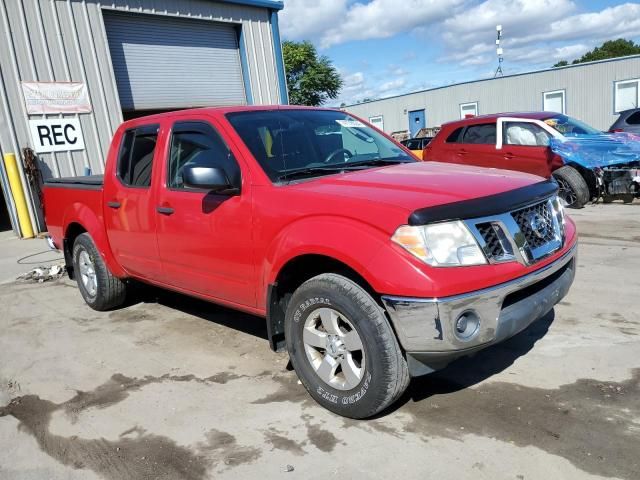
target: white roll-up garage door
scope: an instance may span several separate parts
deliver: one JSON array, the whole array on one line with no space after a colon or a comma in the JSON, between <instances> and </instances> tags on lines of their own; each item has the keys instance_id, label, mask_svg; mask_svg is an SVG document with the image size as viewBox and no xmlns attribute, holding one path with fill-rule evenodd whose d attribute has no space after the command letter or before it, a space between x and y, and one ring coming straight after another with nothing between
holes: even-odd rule
<instances>
[{"instance_id":1,"label":"white roll-up garage door","mask_svg":"<svg viewBox=\"0 0 640 480\"><path fill-rule=\"evenodd\" d=\"M246 100L239 52L237 31L233 26L217 22L163 17L159 15L104 13L104 19L121 106L124 111L165 109L246 104Z\"/></svg>"}]
</instances>

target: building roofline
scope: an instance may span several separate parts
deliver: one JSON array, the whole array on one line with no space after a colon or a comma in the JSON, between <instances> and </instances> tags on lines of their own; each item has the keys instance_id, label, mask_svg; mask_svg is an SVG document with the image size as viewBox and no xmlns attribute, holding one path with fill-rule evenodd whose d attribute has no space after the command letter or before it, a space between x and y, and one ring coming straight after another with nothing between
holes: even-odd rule
<instances>
[{"instance_id":1,"label":"building roofline","mask_svg":"<svg viewBox=\"0 0 640 480\"><path fill-rule=\"evenodd\" d=\"M263 8L267 8L273 10L283 10L284 6L283 2L279 0L216 0L225 3L230 3L242 5L258 7Z\"/></svg>"},{"instance_id":2,"label":"building roofline","mask_svg":"<svg viewBox=\"0 0 640 480\"><path fill-rule=\"evenodd\" d=\"M505 75L500 77L472 80L451 84L424 89L414 91L373 100L346 105L340 108L346 108L378 102L410 95L444 89L462 85L490 81L498 81L503 79L521 76L573 68L583 67L596 64L635 59L640 59L640 54L632 55L575 64L570 64L565 66L549 68Z\"/></svg>"}]
</instances>

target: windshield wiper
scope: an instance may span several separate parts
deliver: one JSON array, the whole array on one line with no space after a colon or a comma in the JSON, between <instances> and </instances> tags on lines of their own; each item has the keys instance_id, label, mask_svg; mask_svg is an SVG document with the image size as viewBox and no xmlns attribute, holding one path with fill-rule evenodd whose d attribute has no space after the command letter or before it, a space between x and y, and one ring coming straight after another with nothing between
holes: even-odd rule
<instances>
[{"instance_id":1,"label":"windshield wiper","mask_svg":"<svg viewBox=\"0 0 640 480\"><path fill-rule=\"evenodd\" d=\"M358 170L371 166L388 165L407 163L413 163L410 159L404 160L394 157L392 158L382 158L372 159L355 162L347 162L339 164L332 164L325 166L319 166L302 168L288 171L280 175L276 179L277 182L284 181L311 176L316 173L337 173L345 171Z\"/></svg>"},{"instance_id":2,"label":"windshield wiper","mask_svg":"<svg viewBox=\"0 0 640 480\"><path fill-rule=\"evenodd\" d=\"M365 160L354 162L346 162L344 167L357 167L383 165L388 165L408 163L413 163L413 160L408 158L404 159L403 157L390 157L388 158L377 158Z\"/></svg>"},{"instance_id":3,"label":"windshield wiper","mask_svg":"<svg viewBox=\"0 0 640 480\"><path fill-rule=\"evenodd\" d=\"M313 176L314 173L335 173L340 172L345 170L345 165L339 165L341 166L311 167L303 168L299 169L291 170L280 175L276 179L277 182L282 181L291 180L302 177Z\"/></svg>"}]
</instances>

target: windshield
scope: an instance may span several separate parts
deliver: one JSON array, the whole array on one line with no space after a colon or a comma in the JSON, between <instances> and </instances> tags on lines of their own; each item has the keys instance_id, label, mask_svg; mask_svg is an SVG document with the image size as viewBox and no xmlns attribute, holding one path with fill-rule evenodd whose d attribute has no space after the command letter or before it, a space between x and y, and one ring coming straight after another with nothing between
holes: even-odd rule
<instances>
[{"instance_id":1,"label":"windshield","mask_svg":"<svg viewBox=\"0 0 640 480\"><path fill-rule=\"evenodd\" d=\"M544 122L565 136L588 135L597 135L602 134L602 132L574 118L564 115L558 115L545 119Z\"/></svg>"},{"instance_id":2,"label":"windshield","mask_svg":"<svg viewBox=\"0 0 640 480\"><path fill-rule=\"evenodd\" d=\"M396 144L372 128L344 112L325 110L284 109L282 110L248 111L227 114L227 118L266 173L273 182L290 180L289 176L296 177L326 175L340 171L363 168L399 162L411 162L415 161Z\"/></svg>"}]
</instances>

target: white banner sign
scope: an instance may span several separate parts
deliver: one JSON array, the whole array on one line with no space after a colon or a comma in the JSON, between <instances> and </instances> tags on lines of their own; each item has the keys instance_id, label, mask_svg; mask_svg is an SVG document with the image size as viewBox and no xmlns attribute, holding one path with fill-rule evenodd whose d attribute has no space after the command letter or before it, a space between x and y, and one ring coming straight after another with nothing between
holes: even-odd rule
<instances>
[{"instance_id":1,"label":"white banner sign","mask_svg":"<svg viewBox=\"0 0 640 480\"><path fill-rule=\"evenodd\" d=\"M82 113L90 113L92 110L86 85L79 82L22 82L22 87L28 114Z\"/></svg>"},{"instance_id":2,"label":"white banner sign","mask_svg":"<svg viewBox=\"0 0 640 480\"><path fill-rule=\"evenodd\" d=\"M80 150L84 150L85 146L81 128L79 120L74 118L63 119L29 120L30 131L35 152L40 153Z\"/></svg>"}]
</instances>

